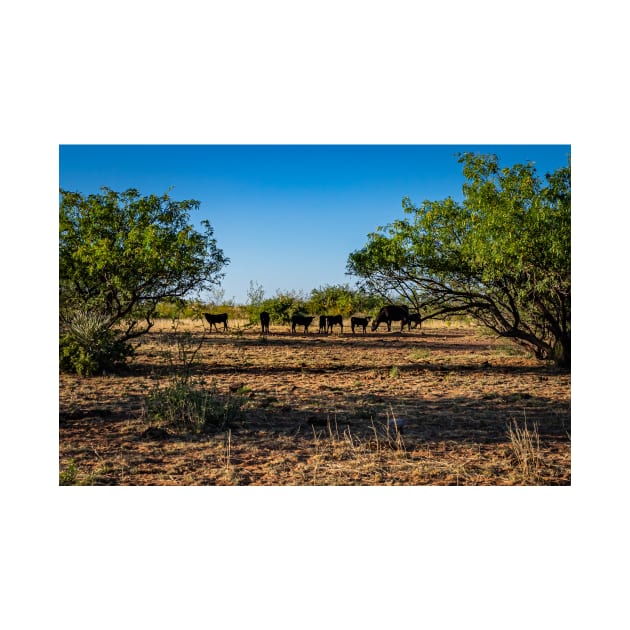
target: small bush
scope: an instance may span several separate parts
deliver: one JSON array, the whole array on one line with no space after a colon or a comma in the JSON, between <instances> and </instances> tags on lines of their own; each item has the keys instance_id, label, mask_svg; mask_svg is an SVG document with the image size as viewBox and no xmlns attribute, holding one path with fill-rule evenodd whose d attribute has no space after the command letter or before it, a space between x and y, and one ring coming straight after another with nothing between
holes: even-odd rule
<instances>
[{"instance_id":1,"label":"small bush","mask_svg":"<svg viewBox=\"0 0 630 630\"><path fill-rule=\"evenodd\" d=\"M76 338L71 332L61 336L59 344L59 363L61 371L77 373L82 376L89 376L115 370L126 364L127 359L135 353L130 345L116 339L114 334L109 331L105 332L88 344Z\"/></svg>"},{"instance_id":2,"label":"small bush","mask_svg":"<svg viewBox=\"0 0 630 630\"><path fill-rule=\"evenodd\" d=\"M430 351L426 349L423 349L419 350L414 350L409 356L410 359L415 361L420 360L428 359L431 355Z\"/></svg>"},{"instance_id":3,"label":"small bush","mask_svg":"<svg viewBox=\"0 0 630 630\"><path fill-rule=\"evenodd\" d=\"M74 485L77 483L78 469L73 459L70 459L65 469L59 473L59 485L63 486Z\"/></svg>"},{"instance_id":4,"label":"small bush","mask_svg":"<svg viewBox=\"0 0 630 630\"><path fill-rule=\"evenodd\" d=\"M71 335L66 335L60 338L59 347L59 362L60 370L66 372L73 372L83 376L92 375L98 373L98 361L86 351L79 342L73 339Z\"/></svg>"},{"instance_id":5,"label":"small bush","mask_svg":"<svg viewBox=\"0 0 630 630\"><path fill-rule=\"evenodd\" d=\"M70 316L65 318L64 330L60 336L59 349L60 370L74 372L80 375L87 376L112 370L126 363L127 358L133 355L133 348L118 338L116 331L112 330L108 316L98 311L86 310L77 310Z\"/></svg>"},{"instance_id":6,"label":"small bush","mask_svg":"<svg viewBox=\"0 0 630 630\"><path fill-rule=\"evenodd\" d=\"M241 417L244 399L238 396L220 395L215 387L208 388L190 378L175 377L166 387L155 386L143 403L145 419L152 425L177 431L200 433L219 431L231 427L234 422Z\"/></svg>"}]
</instances>

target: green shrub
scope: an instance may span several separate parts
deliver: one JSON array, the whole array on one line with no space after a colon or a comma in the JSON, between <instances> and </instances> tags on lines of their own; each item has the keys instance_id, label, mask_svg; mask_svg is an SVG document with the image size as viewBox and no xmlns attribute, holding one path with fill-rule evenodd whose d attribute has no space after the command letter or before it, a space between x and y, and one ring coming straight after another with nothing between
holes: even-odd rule
<instances>
[{"instance_id":1,"label":"green shrub","mask_svg":"<svg viewBox=\"0 0 630 630\"><path fill-rule=\"evenodd\" d=\"M343 285L327 285L312 290L307 305L309 312L320 314L340 314L345 317L348 317L354 313L359 313L363 312L368 313L377 312L380 307L384 305L385 301L378 296L368 294L362 290L354 290L347 284Z\"/></svg>"},{"instance_id":2,"label":"green shrub","mask_svg":"<svg viewBox=\"0 0 630 630\"><path fill-rule=\"evenodd\" d=\"M61 336L59 348L60 369L65 372L73 372L82 376L91 376L107 371L113 371L125 365L128 358L134 354L133 348L128 344L113 339L101 340L100 346L87 348L69 334Z\"/></svg>"},{"instance_id":3,"label":"green shrub","mask_svg":"<svg viewBox=\"0 0 630 630\"><path fill-rule=\"evenodd\" d=\"M155 317L165 319L191 318L195 316L195 304L179 299L173 300L165 300L158 303L155 310Z\"/></svg>"},{"instance_id":4,"label":"green shrub","mask_svg":"<svg viewBox=\"0 0 630 630\"><path fill-rule=\"evenodd\" d=\"M83 376L88 376L116 369L125 364L127 360L134 352L132 347L118 338L116 332L105 326L106 318L96 312L77 311L66 323L65 332L60 336L59 347L59 363L61 371L74 372Z\"/></svg>"},{"instance_id":5,"label":"green shrub","mask_svg":"<svg viewBox=\"0 0 630 630\"><path fill-rule=\"evenodd\" d=\"M166 387L156 385L144 401L144 415L147 422L154 426L187 432L202 433L220 431L230 427L241 416L244 400L241 396L220 395L214 386L209 389L202 383L186 377L175 377Z\"/></svg>"},{"instance_id":6,"label":"green shrub","mask_svg":"<svg viewBox=\"0 0 630 630\"><path fill-rule=\"evenodd\" d=\"M59 485L63 486L74 485L77 483L78 469L74 461L74 459L70 459L65 469L59 472Z\"/></svg>"},{"instance_id":7,"label":"green shrub","mask_svg":"<svg viewBox=\"0 0 630 630\"><path fill-rule=\"evenodd\" d=\"M307 303L304 297L300 293L291 291L283 292L278 291L275 297L263 300L263 301L249 304L246 308L248 317L250 323L255 325L260 323L260 313L264 311L269 312L271 322L277 324L281 324L290 322L292 316L296 314L306 314L309 312Z\"/></svg>"}]
</instances>

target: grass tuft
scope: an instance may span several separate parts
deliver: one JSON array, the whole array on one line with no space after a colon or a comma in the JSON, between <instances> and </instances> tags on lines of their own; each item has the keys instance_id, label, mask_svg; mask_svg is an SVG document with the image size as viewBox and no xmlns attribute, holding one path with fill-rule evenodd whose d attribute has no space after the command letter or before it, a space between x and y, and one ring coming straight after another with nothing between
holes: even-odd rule
<instances>
[{"instance_id":1,"label":"grass tuft","mask_svg":"<svg viewBox=\"0 0 630 630\"><path fill-rule=\"evenodd\" d=\"M523 481L536 483L540 478L540 473L542 462L542 454L537 424L535 422L532 429L528 428L526 419L521 427L515 419L508 427L508 435L512 452L516 460L519 471Z\"/></svg>"}]
</instances>

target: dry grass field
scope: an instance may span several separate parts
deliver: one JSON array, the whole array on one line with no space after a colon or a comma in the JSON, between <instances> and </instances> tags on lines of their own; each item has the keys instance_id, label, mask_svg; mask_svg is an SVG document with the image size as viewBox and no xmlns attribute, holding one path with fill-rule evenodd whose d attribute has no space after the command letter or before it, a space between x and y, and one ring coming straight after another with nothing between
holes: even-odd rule
<instances>
[{"instance_id":1,"label":"dry grass field","mask_svg":"<svg viewBox=\"0 0 630 630\"><path fill-rule=\"evenodd\" d=\"M291 334L286 326L271 326L271 334L261 338L259 327L247 327L244 322L230 322L230 333L211 333L198 321L184 321L173 331L171 321L162 320L140 341L134 358L124 373L89 378L60 374L59 484L100 485L569 485L571 480L570 374L538 361L504 340L489 336L479 328L464 324L424 323L422 329L400 332L395 323L389 333L384 325L375 333L351 335L348 321L343 334L318 335L316 324L309 335ZM222 403L231 421L213 432L177 429L152 414L148 399L156 400L189 365L190 381Z\"/></svg>"}]
</instances>

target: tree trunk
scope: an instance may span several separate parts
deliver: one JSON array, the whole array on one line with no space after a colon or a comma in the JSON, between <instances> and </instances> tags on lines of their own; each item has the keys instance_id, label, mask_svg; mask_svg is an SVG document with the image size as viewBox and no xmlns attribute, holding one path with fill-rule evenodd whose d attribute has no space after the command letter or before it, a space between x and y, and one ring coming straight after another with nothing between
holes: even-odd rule
<instances>
[{"instance_id":1,"label":"tree trunk","mask_svg":"<svg viewBox=\"0 0 630 630\"><path fill-rule=\"evenodd\" d=\"M570 334L560 336L554 350L554 360L557 367L571 370L571 345Z\"/></svg>"}]
</instances>

